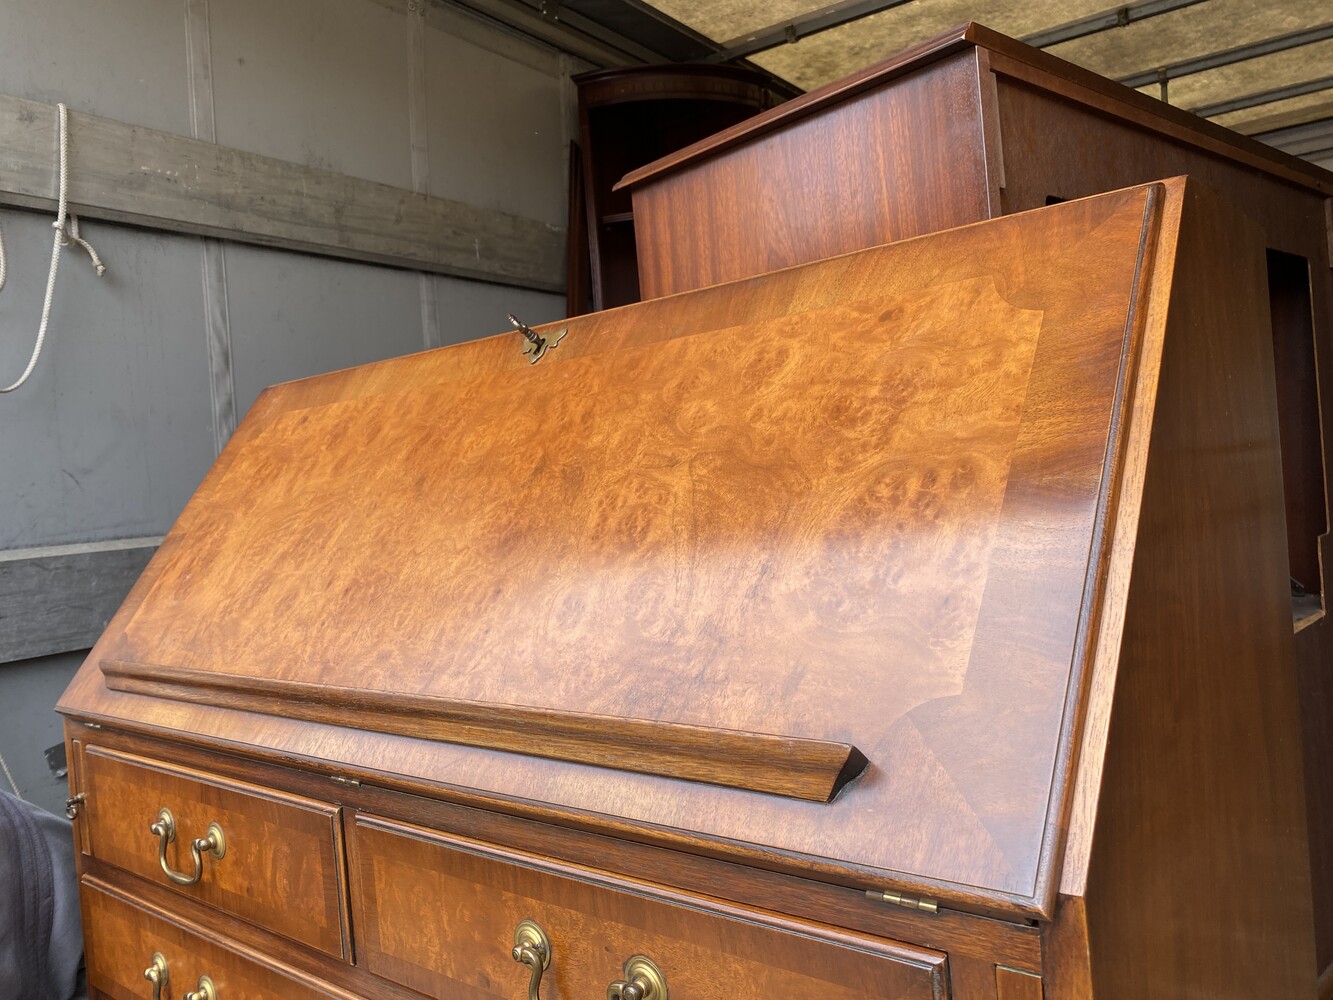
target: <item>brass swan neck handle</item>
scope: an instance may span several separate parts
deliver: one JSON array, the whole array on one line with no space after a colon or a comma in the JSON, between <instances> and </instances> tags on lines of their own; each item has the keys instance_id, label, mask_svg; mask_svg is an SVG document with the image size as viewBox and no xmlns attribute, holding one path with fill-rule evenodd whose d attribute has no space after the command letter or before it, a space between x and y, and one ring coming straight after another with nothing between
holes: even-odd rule
<instances>
[{"instance_id":1,"label":"brass swan neck handle","mask_svg":"<svg viewBox=\"0 0 1333 1000\"><path fill-rule=\"evenodd\" d=\"M202 877L205 852L220 861L226 854L226 839L221 827L215 822L209 824L206 836L191 840L190 848L194 870L192 875L174 871L167 859L167 848L176 838L176 827L174 818L170 810L164 807L159 812L157 821L150 825L150 831L158 837L159 862L163 872L176 885L186 886L198 883Z\"/></svg>"},{"instance_id":2,"label":"brass swan neck handle","mask_svg":"<svg viewBox=\"0 0 1333 1000\"><path fill-rule=\"evenodd\" d=\"M150 966L144 970L143 977L153 984L153 1000L162 1000L164 993L169 993L169 972L165 957L159 952L155 952L152 957Z\"/></svg>"},{"instance_id":3,"label":"brass swan neck handle","mask_svg":"<svg viewBox=\"0 0 1333 1000\"><path fill-rule=\"evenodd\" d=\"M607 989L607 1000L669 1000L669 992L665 976L653 960L643 955L633 955L623 964L624 979L612 982ZM528 968L530 972L528 1000L540 1000L539 991L544 972L549 966L552 955L552 945L546 932L531 919L523 919L515 928L511 955L514 961Z\"/></svg>"},{"instance_id":4,"label":"brass swan neck handle","mask_svg":"<svg viewBox=\"0 0 1333 1000\"><path fill-rule=\"evenodd\" d=\"M527 966L530 971L528 994L528 1000L539 1000L539 990L542 977L551 960L551 945L548 937L542 928L533 921L525 919L518 924L514 933L514 946L511 953L514 961Z\"/></svg>"},{"instance_id":5,"label":"brass swan neck handle","mask_svg":"<svg viewBox=\"0 0 1333 1000\"><path fill-rule=\"evenodd\" d=\"M668 1000L669 992L665 977L660 968L649 957L642 955L634 955L625 962L624 969L625 979L611 983L607 992L607 1000Z\"/></svg>"}]
</instances>

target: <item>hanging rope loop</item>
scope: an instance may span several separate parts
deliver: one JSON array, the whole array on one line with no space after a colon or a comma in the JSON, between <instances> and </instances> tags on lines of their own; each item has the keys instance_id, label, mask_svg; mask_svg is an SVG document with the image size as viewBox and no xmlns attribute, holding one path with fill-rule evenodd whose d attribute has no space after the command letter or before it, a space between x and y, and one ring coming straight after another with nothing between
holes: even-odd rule
<instances>
[{"instance_id":1,"label":"hanging rope loop","mask_svg":"<svg viewBox=\"0 0 1333 1000\"><path fill-rule=\"evenodd\" d=\"M55 231L43 309L36 341L26 368L16 381L6 387L0 388L0 393L9 393L23 385L34 371L45 342L53 299L61 248L73 242L84 248L88 253L98 276L102 276L107 270L93 247L80 237L77 217L67 212L68 178L68 109L63 102L58 107L58 133L59 137L58 170L59 185L57 219L51 224ZM0 289L3 289L7 273L7 264L2 232L0 232Z\"/></svg>"}]
</instances>

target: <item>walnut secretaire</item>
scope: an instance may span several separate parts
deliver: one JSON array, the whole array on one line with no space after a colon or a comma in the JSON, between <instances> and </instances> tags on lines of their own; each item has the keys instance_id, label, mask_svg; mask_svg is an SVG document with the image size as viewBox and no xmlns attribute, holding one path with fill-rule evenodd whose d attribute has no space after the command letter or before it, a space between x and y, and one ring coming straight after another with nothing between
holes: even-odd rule
<instances>
[{"instance_id":1,"label":"walnut secretaire","mask_svg":"<svg viewBox=\"0 0 1333 1000\"><path fill-rule=\"evenodd\" d=\"M1239 213L1180 179L1092 198L537 329L546 349L535 365L517 333L276 387L258 401L65 695L93 989L109 997L326 996L682 1000L1309 996L1314 971L1297 708L1290 673L1272 667L1292 654L1262 238Z\"/></svg>"}]
</instances>

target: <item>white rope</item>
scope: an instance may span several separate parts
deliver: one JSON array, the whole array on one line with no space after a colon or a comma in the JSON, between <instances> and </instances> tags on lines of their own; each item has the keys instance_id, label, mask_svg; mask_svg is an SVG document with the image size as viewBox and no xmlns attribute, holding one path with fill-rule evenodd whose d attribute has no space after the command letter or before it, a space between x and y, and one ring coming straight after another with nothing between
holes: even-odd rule
<instances>
[{"instance_id":1,"label":"white rope","mask_svg":"<svg viewBox=\"0 0 1333 1000\"><path fill-rule=\"evenodd\" d=\"M28 380L36 366L45 342L53 299L61 248L71 242L77 243L88 252L98 276L102 276L106 269L93 247L79 236L77 216L67 215L71 226L66 230L68 179L68 112L65 104L61 102L58 106L59 138L59 186L57 219L52 224L55 232L43 308L35 345L27 365L20 377L10 385L0 389L0 393L9 393L19 388ZM0 233L0 288L3 288L7 267L5 258L2 233Z\"/></svg>"},{"instance_id":2,"label":"white rope","mask_svg":"<svg viewBox=\"0 0 1333 1000\"><path fill-rule=\"evenodd\" d=\"M0 755L0 769L2 769L16 797L22 799L23 796L7 763L4 759L3 755Z\"/></svg>"}]
</instances>

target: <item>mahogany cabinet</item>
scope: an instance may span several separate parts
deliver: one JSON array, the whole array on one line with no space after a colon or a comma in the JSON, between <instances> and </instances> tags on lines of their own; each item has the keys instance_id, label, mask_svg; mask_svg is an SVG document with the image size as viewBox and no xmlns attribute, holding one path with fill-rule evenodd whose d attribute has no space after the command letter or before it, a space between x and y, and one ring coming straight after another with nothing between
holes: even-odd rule
<instances>
[{"instance_id":1,"label":"mahogany cabinet","mask_svg":"<svg viewBox=\"0 0 1333 1000\"><path fill-rule=\"evenodd\" d=\"M256 403L63 697L93 990L101 997L185 996L521 998L997 1000L1311 996L1315 973L1298 714L1291 653L1278 431L1261 231L1201 186L1176 178L536 329L536 346L516 332L271 388Z\"/></svg>"},{"instance_id":2,"label":"mahogany cabinet","mask_svg":"<svg viewBox=\"0 0 1333 1000\"><path fill-rule=\"evenodd\" d=\"M622 174L796 96L801 92L756 70L741 67L674 64L597 70L572 77L578 92L579 141L572 173L568 314L575 315L639 301L634 222L629 194L612 190Z\"/></svg>"},{"instance_id":3,"label":"mahogany cabinet","mask_svg":"<svg viewBox=\"0 0 1333 1000\"><path fill-rule=\"evenodd\" d=\"M979 26L972 24L776 108L629 174L617 187L633 195L642 293L649 299L1173 175L1187 174L1232 201L1263 228L1265 241L1284 480L1287 555L1302 707L1320 959L1333 997L1333 723L1333 629L1325 618L1328 568L1333 562L1328 533L1329 474L1333 471L1333 409L1319 402L1333 397L1333 274L1330 270L1330 210L1333 174Z\"/></svg>"}]
</instances>

